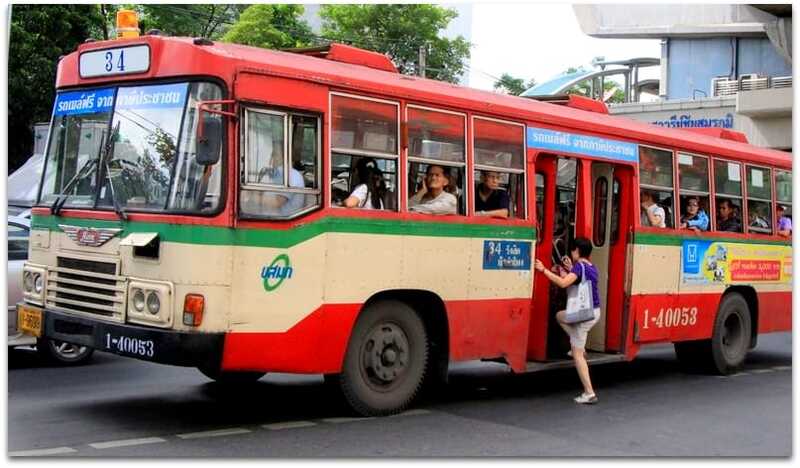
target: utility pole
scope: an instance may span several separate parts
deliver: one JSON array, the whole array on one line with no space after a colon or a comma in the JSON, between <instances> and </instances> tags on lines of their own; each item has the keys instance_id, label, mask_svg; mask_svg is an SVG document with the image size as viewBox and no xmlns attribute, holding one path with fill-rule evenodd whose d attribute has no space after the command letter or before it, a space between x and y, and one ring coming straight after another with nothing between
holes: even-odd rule
<instances>
[{"instance_id":1,"label":"utility pole","mask_svg":"<svg viewBox=\"0 0 800 468\"><path fill-rule=\"evenodd\" d=\"M426 68L426 62L427 44L419 46L418 73L419 76L424 78L426 73L425 74Z\"/></svg>"}]
</instances>

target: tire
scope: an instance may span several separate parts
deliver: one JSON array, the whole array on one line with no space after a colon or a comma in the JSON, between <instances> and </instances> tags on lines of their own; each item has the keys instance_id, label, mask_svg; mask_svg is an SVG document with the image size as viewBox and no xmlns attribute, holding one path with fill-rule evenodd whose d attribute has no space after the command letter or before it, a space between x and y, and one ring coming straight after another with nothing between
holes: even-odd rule
<instances>
[{"instance_id":1,"label":"tire","mask_svg":"<svg viewBox=\"0 0 800 468\"><path fill-rule=\"evenodd\" d=\"M265 372L247 371L222 371L216 368L211 368L203 366L199 366L198 369L201 373L210 379L221 384L228 385L241 385L255 382L265 375Z\"/></svg>"},{"instance_id":2,"label":"tire","mask_svg":"<svg viewBox=\"0 0 800 468\"><path fill-rule=\"evenodd\" d=\"M751 336L751 318L748 304L740 294L734 293L725 296L720 304L714 326L714 330L711 342L711 360L715 371L720 374L725 375L736 372L742 365L748 353Z\"/></svg>"},{"instance_id":3,"label":"tire","mask_svg":"<svg viewBox=\"0 0 800 468\"><path fill-rule=\"evenodd\" d=\"M373 304L363 311L354 328L347 348L342 371L338 378L343 396L352 409L363 416L381 416L399 413L408 407L415 399L423 385L428 365L429 345L424 324L414 309L401 301L387 300Z\"/></svg>"},{"instance_id":4,"label":"tire","mask_svg":"<svg viewBox=\"0 0 800 468\"><path fill-rule=\"evenodd\" d=\"M83 364L89 361L93 355L94 349L61 341L46 339L38 339L36 347L37 351L46 361L66 366Z\"/></svg>"}]
</instances>

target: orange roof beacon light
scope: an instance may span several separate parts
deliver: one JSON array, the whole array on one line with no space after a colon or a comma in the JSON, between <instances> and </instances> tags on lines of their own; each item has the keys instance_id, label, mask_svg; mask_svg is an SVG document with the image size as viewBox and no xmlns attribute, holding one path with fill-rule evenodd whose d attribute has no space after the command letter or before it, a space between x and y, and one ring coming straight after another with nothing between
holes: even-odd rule
<instances>
[{"instance_id":1,"label":"orange roof beacon light","mask_svg":"<svg viewBox=\"0 0 800 468\"><path fill-rule=\"evenodd\" d=\"M132 10L119 10L116 15L116 25L117 39L124 38L134 38L139 37L139 33L138 16L136 12Z\"/></svg>"}]
</instances>

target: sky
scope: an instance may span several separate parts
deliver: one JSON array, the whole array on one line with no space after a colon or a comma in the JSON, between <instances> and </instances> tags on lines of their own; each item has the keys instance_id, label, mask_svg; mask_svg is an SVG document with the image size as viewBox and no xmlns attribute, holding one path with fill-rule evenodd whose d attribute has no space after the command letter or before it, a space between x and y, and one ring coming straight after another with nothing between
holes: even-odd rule
<instances>
[{"instance_id":1,"label":"sky","mask_svg":"<svg viewBox=\"0 0 800 468\"><path fill-rule=\"evenodd\" d=\"M468 86L492 91L494 83L504 72L527 81L532 78L541 84L572 67L583 65L590 69L590 60L597 56L603 56L608 60L618 60L639 57L660 57L660 40L624 39L601 39L589 37L581 31L571 4L539 3L474 3L466 4L445 5L462 11L464 18L454 21L453 29L463 29L470 13L466 7L471 6L471 35L469 39L473 44ZM658 78L658 66L640 71L640 78Z\"/></svg>"}]
</instances>

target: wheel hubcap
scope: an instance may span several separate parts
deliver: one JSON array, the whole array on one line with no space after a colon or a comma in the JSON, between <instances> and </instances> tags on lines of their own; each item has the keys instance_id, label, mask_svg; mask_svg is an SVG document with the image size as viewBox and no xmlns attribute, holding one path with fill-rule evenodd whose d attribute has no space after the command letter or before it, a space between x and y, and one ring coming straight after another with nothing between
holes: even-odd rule
<instances>
[{"instance_id":1,"label":"wheel hubcap","mask_svg":"<svg viewBox=\"0 0 800 468\"><path fill-rule=\"evenodd\" d=\"M77 358L84 352L86 348L82 346L77 346L70 343L54 341L53 340L52 344L55 351L61 356L67 358Z\"/></svg>"},{"instance_id":2,"label":"wheel hubcap","mask_svg":"<svg viewBox=\"0 0 800 468\"><path fill-rule=\"evenodd\" d=\"M398 381L403 375L408 363L408 353L409 347L408 338L401 328L394 324L384 323L373 328L367 336L362 352L362 368L371 384L384 388L392 385Z\"/></svg>"}]
</instances>

